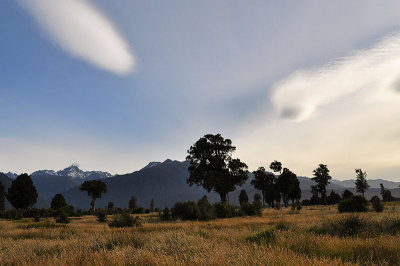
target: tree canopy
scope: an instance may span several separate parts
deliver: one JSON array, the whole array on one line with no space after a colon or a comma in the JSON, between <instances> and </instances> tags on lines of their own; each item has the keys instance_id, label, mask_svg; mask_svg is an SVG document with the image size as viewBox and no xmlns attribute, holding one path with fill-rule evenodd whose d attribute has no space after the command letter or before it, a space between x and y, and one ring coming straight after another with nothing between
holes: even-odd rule
<instances>
[{"instance_id":1,"label":"tree canopy","mask_svg":"<svg viewBox=\"0 0 400 266\"><path fill-rule=\"evenodd\" d=\"M357 191L358 192L362 194L364 197L364 194L368 189L370 187L368 183L367 184L366 176L367 178L367 173L362 171L361 169L355 169L356 174L356 176L357 174L355 183Z\"/></svg>"},{"instance_id":2,"label":"tree canopy","mask_svg":"<svg viewBox=\"0 0 400 266\"><path fill-rule=\"evenodd\" d=\"M232 141L229 139L225 139L219 134L214 135L210 134L207 134L190 147L186 159L190 162L189 171L190 175L186 182L191 186L195 184L204 188L209 192L213 190L219 194L222 203L229 204L228 199L228 193L235 190L237 186L243 185L248 178L247 165L238 159L233 159L232 154L236 149L236 147L232 145Z\"/></svg>"},{"instance_id":3,"label":"tree canopy","mask_svg":"<svg viewBox=\"0 0 400 266\"><path fill-rule=\"evenodd\" d=\"M321 195L321 199L322 203L326 204L327 202L327 195L326 188L332 178L329 173L330 172L326 165L322 164L319 164L319 167L313 171L313 173L314 177L311 179L317 183L312 189L317 193Z\"/></svg>"},{"instance_id":4,"label":"tree canopy","mask_svg":"<svg viewBox=\"0 0 400 266\"><path fill-rule=\"evenodd\" d=\"M85 191L87 192L88 196L92 199L90 204L91 206L92 211L94 214L95 206L95 201L97 198L101 198L102 194L107 192L107 188L106 184L102 181L96 180L89 180L91 181L86 181L81 185L80 190Z\"/></svg>"},{"instance_id":5,"label":"tree canopy","mask_svg":"<svg viewBox=\"0 0 400 266\"><path fill-rule=\"evenodd\" d=\"M275 179L275 175L271 173L266 173L265 169L264 167L260 167L255 171L253 171L254 178L251 182L251 183L254 187L262 192L263 199L263 203L266 202L272 207L273 207L274 199Z\"/></svg>"},{"instance_id":6,"label":"tree canopy","mask_svg":"<svg viewBox=\"0 0 400 266\"><path fill-rule=\"evenodd\" d=\"M64 194L58 193L53 198L51 202L51 208L55 210L57 210L61 208L66 207L68 205L63 195Z\"/></svg>"},{"instance_id":7,"label":"tree canopy","mask_svg":"<svg viewBox=\"0 0 400 266\"><path fill-rule=\"evenodd\" d=\"M7 198L14 208L19 209L26 209L33 206L37 202L38 194L36 189L33 184L32 180L28 174L25 173L20 175L13 181L9 189L8 188Z\"/></svg>"}]
</instances>

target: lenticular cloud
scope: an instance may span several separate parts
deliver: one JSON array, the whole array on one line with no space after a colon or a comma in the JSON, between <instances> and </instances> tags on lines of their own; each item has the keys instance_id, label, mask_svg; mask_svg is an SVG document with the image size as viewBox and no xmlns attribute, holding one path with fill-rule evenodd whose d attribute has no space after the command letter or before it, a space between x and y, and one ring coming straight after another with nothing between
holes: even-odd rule
<instances>
[{"instance_id":1,"label":"lenticular cloud","mask_svg":"<svg viewBox=\"0 0 400 266\"><path fill-rule=\"evenodd\" d=\"M135 62L127 44L109 20L87 0L18 0L33 16L54 41L64 50L73 56L84 60L100 68L120 75L129 73L133 69Z\"/></svg>"},{"instance_id":2,"label":"lenticular cloud","mask_svg":"<svg viewBox=\"0 0 400 266\"><path fill-rule=\"evenodd\" d=\"M345 97L359 92L368 91L368 96L360 100L375 101L390 100L394 93L400 93L400 34L398 33L382 40L369 49L356 52L352 55L335 61L320 67L313 69L297 71L285 79L277 83L272 90L272 102L280 117L295 121L302 121L307 119L311 116L321 107Z\"/></svg>"}]
</instances>

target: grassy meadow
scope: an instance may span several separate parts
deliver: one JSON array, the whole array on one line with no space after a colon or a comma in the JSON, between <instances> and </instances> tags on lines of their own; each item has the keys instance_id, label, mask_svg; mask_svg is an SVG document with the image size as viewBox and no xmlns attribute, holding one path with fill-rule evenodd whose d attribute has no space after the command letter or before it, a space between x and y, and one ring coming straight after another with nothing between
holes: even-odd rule
<instances>
[{"instance_id":1,"label":"grassy meadow","mask_svg":"<svg viewBox=\"0 0 400 266\"><path fill-rule=\"evenodd\" d=\"M171 265L180 264L213 265L229 264L234 265L368 265L400 265L400 210L393 207L394 203L388 203L383 213L369 212L355 215L349 214L338 214L337 207L305 207L300 211L293 211L289 208L278 210L265 209L261 217L240 217L202 222L160 222L157 214L141 215L143 225L139 227L123 228L109 228L107 224L97 222L95 216L85 216L72 219L71 223L65 225L57 224L51 219L44 219L35 223L32 219L12 220L0 220L0 264L25 265L125 265L129 264L150 265L154 264Z\"/></svg>"}]
</instances>

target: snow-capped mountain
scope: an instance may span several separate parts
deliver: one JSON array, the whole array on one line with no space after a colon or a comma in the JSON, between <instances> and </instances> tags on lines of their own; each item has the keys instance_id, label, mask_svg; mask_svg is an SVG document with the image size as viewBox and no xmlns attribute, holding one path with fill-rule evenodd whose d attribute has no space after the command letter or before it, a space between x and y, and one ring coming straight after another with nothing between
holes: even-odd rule
<instances>
[{"instance_id":1,"label":"snow-capped mountain","mask_svg":"<svg viewBox=\"0 0 400 266\"><path fill-rule=\"evenodd\" d=\"M153 162L148 163L146 166L141 169L142 170L150 168L158 165L162 163L160 162L153 161Z\"/></svg>"},{"instance_id":2,"label":"snow-capped mountain","mask_svg":"<svg viewBox=\"0 0 400 266\"><path fill-rule=\"evenodd\" d=\"M78 165L74 164L62 170L55 172L57 171L51 170L40 170L35 172L31 174L32 177L39 176L59 176L70 177L73 179L87 180L96 179L102 179L111 177L114 176L107 172L95 171L84 171L80 169Z\"/></svg>"}]
</instances>

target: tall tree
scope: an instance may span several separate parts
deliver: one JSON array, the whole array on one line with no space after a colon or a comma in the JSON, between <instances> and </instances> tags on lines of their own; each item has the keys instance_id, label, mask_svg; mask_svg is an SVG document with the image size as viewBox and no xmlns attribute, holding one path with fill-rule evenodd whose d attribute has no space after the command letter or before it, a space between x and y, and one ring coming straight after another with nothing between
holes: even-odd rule
<instances>
[{"instance_id":1,"label":"tall tree","mask_svg":"<svg viewBox=\"0 0 400 266\"><path fill-rule=\"evenodd\" d=\"M282 169L282 163L275 160L276 161L271 162L270 167L271 170L273 170L273 172L277 173L281 173Z\"/></svg>"},{"instance_id":2,"label":"tall tree","mask_svg":"<svg viewBox=\"0 0 400 266\"><path fill-rule=\"evenodd\" d=\"M67 205L66 201L63 195L64 194L58 193L53 198L51 202L51 208L55 210L57 210L61 208L66 207Z\"/></svg>"},{"instance_id":3,"label":"tall tree","mask_svg":"<svg viewBox=\"0 0 400 266\"><path fill-rule=\"evenodd\" d=\"M212 190L219 194L222 204L229 204L228 197L228 193L235 190L237 186L242 186L248 177L247 165L238 159L233 159L232 155L236 148L230 139L225 139L219 134L215 135L207 134L190 147L186 158L190 164L189 168L188 168L190 175L186 182L191 186L195 184L204 188L209 192Z\"/></svg>"},{"instance_id":4,"label":"tall tree","mask_svg":"<svg viewBox=\"0 0 400 266\"><path fill-rule=\"evenodd\" d=\"M239 201L240 205L242 205L246 203L248 203L249 199L247 193L245 189L242 189L240 192L239 197Z\"/></svg>"},{"instance_id":5,"label":"tall tree","mask_svg":"<svg viewBox=\"0 0 400 266\"><path fill-rule=\"evenodd\" d=\"M91 181L86 181L81 185L80 190L85 191L87 192L88 196L92 199L90 203L92 213L94 213L95 209L95 202L97 198L101 198L102 194L107 192L107 186L103 181L95 180L89 180Z\"/></svg>"},{"instance_id":6,"label":"tall tree","mask_svg":"<svg viewBox=\"0 0 400 266\"><path fill-rule=\"evenodd\" d=\"M326 165L322 164L319 164L319 167L313 171L313 173L314 177L311 179L317 183L315 187L316 190L321 196L322 203L326 205L327 203L327 195L326 188L332 178L329 173L330 172Z\"/></svg>"},{"instance_id":7,"label":"tall tree","mask_svg":"<svg viewBox=\"0 0 400 266\"><path fill-rule=\"evenodd\" d=\"M257 171L253 171L254 178L251 182L251 183L254 187L262 192L263 202L263 206L265 201L272 207L273 207L274 199L274 189L275 175L270 173L266 173L265 168L263 167L259 167Z\"/></svg>"},{"instance_id":8,"label":"tall tree","mask_svg":"<svg viewBox=\"0 0 400 266\"><path fill-rule=\"evenodd\" d=\"M0 212L3 212L5 209L5 198L6 196L5 189L2 183L0 181Z\"/></svg>"},{"instance_id":9,"label":"tall tree","mask_svg":"<svg viewBox=\"0 0 400 266\"><path fill-rule=\"evenodd\" d=\"M151 199L150 207L150 211L153 212L154 210L154 198Z\"/></svg>"},{"instance_id":10,"label":"tall tree","mask_svg":"<svg viewBox=\"0 0 400 266\"><path fill-rule=\"evenodd\" d=\"M279 190L282 195L282 197L285 207L288 207L288 205L290 197L294 198L298 197L299 191L295 191L297 190L298 182L297 175L292 172L287 168L284 168L278 178L277 183ZM300 190L300 194L301 196L301 192Z\"/></svg>"},{"instance_id":11,"label":"tall tree","mask_svg":"<svg viewBox=\"0 0 400 266\"><path fill-rule=\"evenodd\" d=\"M357 191L358 192L362 194L363 197L364 195L364 194L368 189L370 187L368 183L367 184L366 176L367 178L367 173L362 171L361 169L355 169L356 175L356 179L355 183Z\"/></svg>"},{"instance_id":12,"label":"tall tree","mask_svg":"<svg viewBox=\"0 0 400 266\"><path fill-rule=\"evenodd\" d=\"M12 183L10 188L8 189L7 198L14 208L19 209L26 209L33 206L36 203L38 195L36 188L33 184L32 180L28 174L25 173L18 176Z\"/></svg>"},{"instance_id":13,"label":"tall tree","mask_svg":"<svg viewBox=\"0 0 400 266\"><path fill-rule=\"evenodd\" d=\"M393 201L396 199L392 196L391 191L385 188L382 183L380 185L381 189L382 201L386 202Z\"/></svg>"},{"instance_id":14,"label":"tall tree","mask_svg":"<svg viewBox=\"0 0 400 266\"><path fill-rule=\"evenodd\" d=\"M135 196L131 196L131 197L128 204L130 210L133 211L137 208L137 198Z\"/></svg>"}]
</instances>

